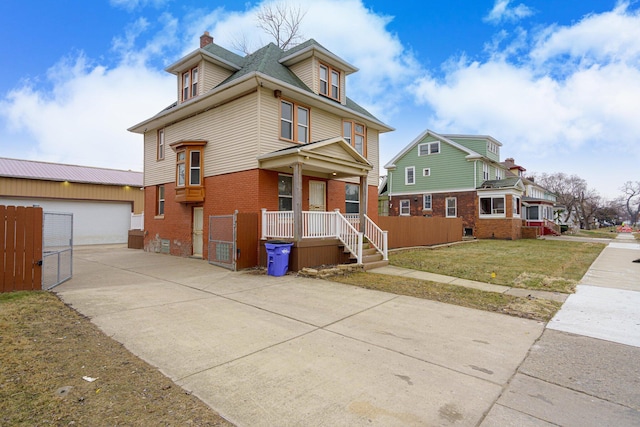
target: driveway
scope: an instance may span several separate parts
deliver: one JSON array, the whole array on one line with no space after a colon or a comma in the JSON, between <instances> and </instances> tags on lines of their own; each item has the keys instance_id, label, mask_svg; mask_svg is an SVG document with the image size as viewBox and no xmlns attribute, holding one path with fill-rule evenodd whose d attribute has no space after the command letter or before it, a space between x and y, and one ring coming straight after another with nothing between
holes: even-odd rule
<instances>
[{"instance_id":1,"label":"driveway","mask_svg":"<svg viewBox=\"0 0 640 427\"><path fill-rule=\"evenodd\" d=\"M118 247L85 247L74 250L74 278L54 289L64 301L89 318L105 332L219 412L225 418L240 426L312 426L479 425L492 407L544 329L544 323L403 296L291 275L275 277L252 273L231 272L199 260L174 257Z\"/></svg>"}]
</instances>

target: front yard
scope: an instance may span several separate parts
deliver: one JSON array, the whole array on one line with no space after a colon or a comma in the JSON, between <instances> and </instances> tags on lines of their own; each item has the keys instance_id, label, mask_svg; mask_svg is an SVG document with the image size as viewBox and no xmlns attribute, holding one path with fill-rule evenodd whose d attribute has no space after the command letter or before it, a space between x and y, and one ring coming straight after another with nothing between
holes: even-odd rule
<instances>
[{"instance_id":1,"label":"front yard","mask_svg":"<svg viewBox=\"0 0 640 427\"><path fill-rule=\"evenodd\" d=\"M515 241L493 240L483 240L437 248L425 248L397 251L389 256L391 265L477 281L534 290L543 290L567 293L573 293L576 285L605 246L604 244L548 240L521 240ZM561 307L560 302L531 297L521 297L404 277L369 273L357 273L336 277L332 280L361 287L431 300L542 321L549 321Z\"/></svg>"}]
</instances>

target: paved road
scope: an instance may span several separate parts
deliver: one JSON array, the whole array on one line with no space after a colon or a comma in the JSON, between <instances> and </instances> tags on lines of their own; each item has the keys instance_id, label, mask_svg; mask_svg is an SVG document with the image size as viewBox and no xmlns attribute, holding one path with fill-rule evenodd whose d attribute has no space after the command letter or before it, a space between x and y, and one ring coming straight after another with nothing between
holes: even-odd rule
<instances>
[{"instance_id":1,"label":"paved road","mask_svg":"<svg viewBox=\"0 0 640 427\"><path fill-rule=\"evenodd\" d=\"M62 299L93 320L102 330L239 426L410 426L453 425L460 426L549 425L640 425L640 373L637 368L640 349L635 345L567 329L577 316L572 308L593 297L582 289L596 286L616 293L623 282L626 291L638 296L640 264L627 265L626 259L640 254L632 242L621 248L611 244L593 265L578 288L547 328L539 322L290 275L280 277L230 272L200 261L114 247L87 247L74 251L74 278L55 289ZM595 317L639 315L614 299L602 303L612 311ZM630 321L623 336L632 336L640 327L640 322Z\"/></svg>"}]
</instances>

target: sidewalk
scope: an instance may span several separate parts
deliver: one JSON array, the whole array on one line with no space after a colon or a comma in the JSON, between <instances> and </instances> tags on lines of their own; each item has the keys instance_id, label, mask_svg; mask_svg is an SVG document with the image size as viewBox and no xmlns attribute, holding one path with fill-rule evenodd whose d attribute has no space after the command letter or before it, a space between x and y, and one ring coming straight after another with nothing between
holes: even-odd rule
<instances>
[{"instance_id":1,"label":"sidewalk","mask_svg":"<svg viewBox=\"0 0 640 427\"><path fill-rule=\"evenodd\" d=\"M487 427L510 425L529 426L551 425L574 426L640 426L640 313L640 263L631 262L640 257L640 245L628 234L619 234L617 239L606 247L582 279L575 294L571 294L558 313L548 324L542 336L532 347L527 357L481 425Z\"/></svg>"},{"instance_id":2,"label":"sidewalk","mask_svg":"<svg viewBox=\"0 0 640 427\"><path fill-rule=\"evenodd\" d=\"M563 302L567 299L568 295L563 293L547 291L532 290L516 288L488 283L469 280L427 272L392 266L387 266L368 271L370 273L409 277L411 278L472 288L484 291L500 293L516 296L523 297L531 296L537 298Z\"/></svg>"}]
</instances>

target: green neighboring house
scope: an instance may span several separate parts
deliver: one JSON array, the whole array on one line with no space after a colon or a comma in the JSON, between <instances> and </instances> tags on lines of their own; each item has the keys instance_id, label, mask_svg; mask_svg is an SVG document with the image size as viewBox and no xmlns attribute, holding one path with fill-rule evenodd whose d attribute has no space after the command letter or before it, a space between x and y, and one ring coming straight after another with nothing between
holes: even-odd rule
<instances>
[{"instance_id":1,"label":"green neighboring house","mask_svg":"<svg viewBox=\"0 0 640 427\"><path fill-rule=\"evenodd\" d=\"M491 136L473 135L438 134L430 130L426 130L416 138L384 166L388 172L379 189L380 198L388 202L388 215L394 216L462 217L464 235L485 238L517 239L522 237L523 216L521 216L522 198L525 193L525 186L522 178L513 174L500 160L500 151L502 144Z\"/></svg>"}]
</instances>

